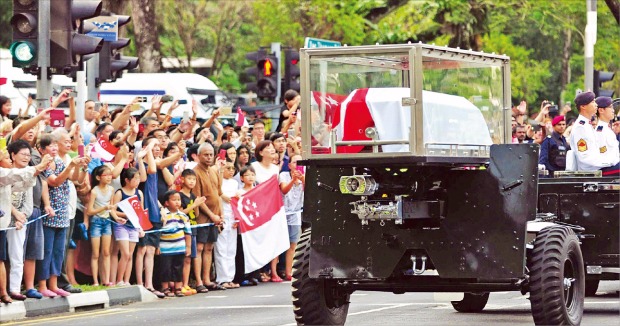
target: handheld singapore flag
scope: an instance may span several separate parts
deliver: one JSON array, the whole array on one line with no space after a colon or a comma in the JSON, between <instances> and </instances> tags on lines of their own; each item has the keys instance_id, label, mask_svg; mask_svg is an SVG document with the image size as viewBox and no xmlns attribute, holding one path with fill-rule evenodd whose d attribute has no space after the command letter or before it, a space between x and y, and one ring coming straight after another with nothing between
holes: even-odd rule
<instances>
[{"instance_id":1,"label":"handheld singapore flag","mask_svg":"<svg viewBox=\"0 0 620 326\"><path fill-rule=\"evenodd\" d=\"M247 126L249 126L249 124L243 111L239 108L237 108L236 119L236 125L240 127Z\"/></svg>"},{"instance_id":2,"label":"handheld singapore flag","mask_svg":"<svg viewBox=\"0 0 620 326\"><path fill-rule=\"evenodd\" d=\"M99 137L94 145L94 149L101 159L108 162L114 160L114 158L119 149L112 144L109 140Z\"/></svg>"},{"instance_id":3,"label":"handheld singapore flag","mask_svg":"<svg viewBox=\"0 0 620 326\"><path fill-rule=\"evenodd\" d=\"M276 175L259 185L239 198L232 198L231 203L235 219L239 221L239 228L242 239L245 262L245 273L249 273L262 267L289 248L289 243L286 219L281 193Z\"/></svg>"},{"instance_id":4,"label":"handheld singapore flag","mask_svg":"<svg viewBox=\"0 0 620 326\"><path fill-rule=\"evenodd\" d=\"M149 220L148 213L143 209L139 199L134 195L118 203L118 207L126 214L127 218L135 228L140 228L144 230L149 230L153 227Z\"/></svg>"}]
</instances>

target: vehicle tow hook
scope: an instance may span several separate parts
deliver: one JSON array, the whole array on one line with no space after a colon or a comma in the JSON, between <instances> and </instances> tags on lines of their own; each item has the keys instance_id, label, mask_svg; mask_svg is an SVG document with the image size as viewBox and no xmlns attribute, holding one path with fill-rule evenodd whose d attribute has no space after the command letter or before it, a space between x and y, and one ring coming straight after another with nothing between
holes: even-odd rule
<instances>
[{"instance_id":1,"label":"vehicle tow hook","mask_svg":"<svg viewBox=\"0 0 620 326\"><path fill-rule=\"evenodd\" d=\"M412 255L410 259L411 259L412 263L412 270L414 274L415 275L419 275L425 272L426 268L425 264L426 264L427 257L425 256L421 256L422 266L420 270L416 269L417 257L414 255Z\"/></svg>"},{"instance_id":2,"label":"vehicle tow hook","mask_svg":"<svg viewBox=\"0 0 620 326\"><path fill-rule=\"evenodd\" d=\"M564 290L567 291L571 288L573 283L575 282L575 278L564 278L563 285L564 286Z\"/></svg>"}]
</instances>

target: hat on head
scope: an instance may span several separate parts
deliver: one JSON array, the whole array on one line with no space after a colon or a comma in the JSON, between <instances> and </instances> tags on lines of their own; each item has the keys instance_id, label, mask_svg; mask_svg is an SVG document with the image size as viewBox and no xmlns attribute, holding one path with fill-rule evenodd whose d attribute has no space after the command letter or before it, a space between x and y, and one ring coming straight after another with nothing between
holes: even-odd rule
<instances>
[{"instance_id":1,"label":"hat on head","mask_svg":"<svg viewBox=\"0 0 620 326\"><path fill-rule=\"evenodd\" d=\"M606 108L612 105L612 100L610 97L606 97L602 96L595 99L596 102L598 107L601 108Z\"/></svg>"},{"instance_id":2,"label":"hat on head","mask_svg":"<svg viewBox=\"0 0 620 326\"><path fill-rule=\"evenodd\" d=\"M588 92L584 92L580 93L575 97L574 101L577 107L578 108L583 105L587 105L595 99L595 95L593 92L589 91Z\"/></svg>"},{"instance_id":3,"label":"hat on head","mask_svg":"<svg viewBox=\"0 0 620 326\"><path fill-rule=\"evenodd\" d=\"M565 121L565 117L561 115L557 115L559 116L554 117L552 121L552 126L556 126L559 122L564 121Z\"/></svg>"}]
</instances>

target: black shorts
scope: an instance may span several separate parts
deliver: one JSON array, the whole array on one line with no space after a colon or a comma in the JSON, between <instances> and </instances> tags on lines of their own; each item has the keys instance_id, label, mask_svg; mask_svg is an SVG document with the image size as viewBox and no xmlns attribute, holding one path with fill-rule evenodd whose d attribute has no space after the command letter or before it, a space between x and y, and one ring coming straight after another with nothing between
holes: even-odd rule
<instances>
[{"instance_id":1,"label":"black shorts","mask_svg":"<svg viewBox=\"0 0 620 326\"><path fill-rule=\"evenodd\" d=\"M150 246L157 248L159 248L161 232L154 232L150 233L146 233L143 237L139 239L138 246L143 246L141 247ZM161 223L151 222L153 226L154 227L150 230L157 230L161 229L163 224Z\"/></svg>"},{"instance_id":2,"label":"black shorts","mask_svg":"<svg viewBox=\"0 0 620 326\"><path fill-rule=\"evenodd\" d=\"M159 267L161 279L162 282L183 282L182 274L184 261L184 254L176 254L174 255L160 255L159 260Z\"/></svg>"},{"instance_id":3,"label":"black shorts","mask_svg":"<svg viewBox=\"0 0 620 326\"><path fill-rule=\"evenodd\" d=\"M0 231L0 260L3 261L7 261L7 256L8 258L7 251L7 244L6 231Z\"/></svg>"},{"instance_id":4,"label":"black shorts","mask_svg":"<svg viewBox=\"0 0 620 326\"><path fill-rule=\"evenodd\" d=\"M215 226L207 226L203 227L195 228L196 232L196 239L197 243L205 244L206 243L216 243L218 238L219 233L219 229Z\"/></svg>"}]
</instances>

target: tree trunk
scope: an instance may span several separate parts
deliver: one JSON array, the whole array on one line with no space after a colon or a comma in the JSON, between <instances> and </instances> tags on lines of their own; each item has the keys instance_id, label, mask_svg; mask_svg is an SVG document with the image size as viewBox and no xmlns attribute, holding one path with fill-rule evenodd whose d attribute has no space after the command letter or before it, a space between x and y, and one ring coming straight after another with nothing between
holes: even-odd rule
<instances>
[{"instance_id":1,"label":"tree trunk","mask_svg":"<svg viewBox=\"0 0 620 326\"><path fill-rule=\"evenodd\" d=\"M616 0L605 0L605 2L612 13L614 17L617 22L617 24L620 24L620 1Z\"/></svg>"},{"instance_id":2,"label":"tree trunk","mask_svg":"<svg viewBox=\"0 0 620 326\"><path fill-rule=\"evenodd\" d=\"M563 49L561 74L560 87L560 91L564 91L568 83L570 83L570 63L572 39L572 29L564 29L564 44Z\"/></svg>"},{"instance_id":3,"label":"tree trunk","mask_svg":"<svg viewBox=\"0 0 620 326\"><path fill-rule=\"evenodd\" d=\"M139 66L141 72L148 73L156 73L161 71L161 59L160 44L158 38L157 26L155 8L155 0L132 0L132 19L135 32L135 41L137 52L140 62Z\"/></svg>"}]
</instances>

